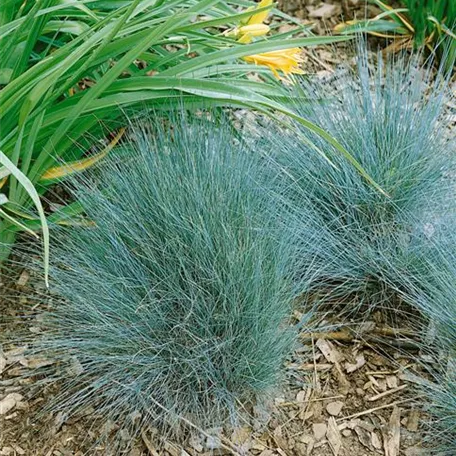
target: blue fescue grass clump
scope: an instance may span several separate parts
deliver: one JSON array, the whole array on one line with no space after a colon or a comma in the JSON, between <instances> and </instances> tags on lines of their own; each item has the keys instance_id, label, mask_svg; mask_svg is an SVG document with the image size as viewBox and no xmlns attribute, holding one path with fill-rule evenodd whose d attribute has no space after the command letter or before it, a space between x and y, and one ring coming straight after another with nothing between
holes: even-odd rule
<instances>
[{"instance_id":1,"label":"blue fescue grass clump","mask_svg":"<svg viewBox=\"0 0 456 456\"><path fill-rule=\"evenodd\" d=\"M426 440L429 450L429 454L441 456L454 456L456 453L456 358L453 358L447 367L448 371L440 376L436 376L433 382L426 382L423 386L423 390L428 399L427 411L431 417L428 423Z\"/></svg>"},{"instance_id":2,"label":"blue fescue grass clump","mask_svg":"<svg viewBox=\"0 0 456 456\"><path fill-rule=\"evenodd\" d=\"M61 297L44 318L45 335L36 349L73 366L76 362L78 375L63 374L61 392L54 407L68 414L93 406L99 414L119 422L127 422L129 416L137 416L136 429L148 425L171 427L190 422L200 427L235 422L238 408L273 387L280 377L279 369L292 344L293 335L288 324L292 292L287 273L292 245L275 226L270 212L275 210L266 187L259 187L263 167L256 154L221 121L180 115L168 122L155 121L134 129L125 153L117 152L98 170L78 181L76 194L93 226L58 230L54 235L53 263L51 274L54 295Z\"/></svg>"},{"instance_id":3,"label":"blue fescue grass clump","mask_svg":"<svg viewBox=\"0 0 456 456\"><path fill-rule=\"evenodd\" d=\"M297 112L325 130L349 152L384 192L372 185L338 151L300 125L284 133L274 131L271 135L276 147L269 160L272 170L281 174L286 185L278 190L287 211L287 226L299 236L301 253L295 280L300 284L306 302L340 306L344 311L357 312L362 309L367 312L383 307L408 310L412 307L421 312L419 320L435 326L436 344L432 348L445 351L445 361L432 375L432 381L423 383L423 396L427 397L429 454L456 455L456 369L456 244L454 235L455 217L456 141L444 112L448 82L443 71L434 76L414 60L379 61L373 69L364 52L360 53L357 71L342 73L332 87L326 83L303 82L299 89L312 98L309 102L294 102Z\"/></svg>"},{"instance_id":4,"label":"blue fescue grass clump","mask_svg":"<svg viewBox=\"0 0 456 456\"><path fill-rule=\"evenodd\" d=\"M445 250L441 250L436 246L435 251L423 261L426 273L421 276L420 284L408 283L402 295L402 299L421 310L427 318L419 328L420 334L424 334L422 351L434 362L429 366L425 366L430 371L430 378L426 380L422 378L416 378L421 388L427 419L425 423L425 444L429 455L448 456L456 455L456 272L455 237L454 233L447 233L448 240Z\"/></svg>"},{"instance_id":5,"label":"blue fescue grass clump","mask_svg":"<svg viewBox=\"0 0 456 456\"><path fill-rule=\"evenodd\" d=\"M342 154L303 126L296 125L294 131L283 134L274 132L276 149L271 161L289 184L283 196L288 206L292 229L300 233L302 244L301 265L297 278L303 282L303 290L325 301L351 303L351 309L364 305L368 309L392 303L405 282L403 275L419 281L422 268L422 259L433 252L435 242L441 248L447 241L443 234L454 218L455 209L451 176L455 168L455 148L448 138L446 121L442 117L442 108L446 92L446 82L443 74L438 74L434 84L428 70L417 67L415 60L379 61L373 70L365 52L360 52L357 71L341 74L332 87L325 83L303 82L301 88L313 100L295 103L297 112L321 127L333 137L355 158L374 181L383 189L383 193L368 182Z\"/></svg>"}]
</instances>

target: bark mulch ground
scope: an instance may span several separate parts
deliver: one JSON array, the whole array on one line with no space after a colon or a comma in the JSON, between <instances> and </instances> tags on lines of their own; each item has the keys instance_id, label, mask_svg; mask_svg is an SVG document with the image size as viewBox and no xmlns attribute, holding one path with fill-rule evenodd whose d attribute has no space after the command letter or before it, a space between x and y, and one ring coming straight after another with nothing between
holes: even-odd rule
<instances>
[{"instance_id":1,"label":"bark mulch ground","mask_svg":"<svg viewBox=\"0 0 456 456\"><path fill-rule=\"evenodd\" d=\"M11 342L24 332L41 337L40 319L31 316L40 315L32 295L43 293L30 285L29 273L25 270L8 293L4 292L1 296L11 296L0 304L2 319L10 324L2 325L0 353L0 455L69 456L116 454L140 455L201 456L229 454L260 456L368 456L372 455L397 456L401 455L414 456L426 454L420 448L425 417L420 409L420 402L413 375L420 374L420 354L414 339L414 332L405 327L407 319L388 319L381 313L374 314L371 320L343 326L329 314L321 324L321 330L310 334L303 328L293 354L283 367L284 381L280 388L269 395L263 403L252 407L245 419L244 425L229 433L214 429L197 432L182 445L152 429L144 429L142 435L134 437L125 432L121 436L125 445L131 445L127 452L108 453L101 437L116 429L116 424L103 417L87 419L84 415L68 418L60 414L42 413L43 406L58 393L58 387L34 388L34 380L43 377L42 371L53 364L53 360L26 356L26 347ZM294 315L296 323L302 319L298 309ZM333 324L338 324L337 329L328 331Z\"/></svg>"}]
</instances>

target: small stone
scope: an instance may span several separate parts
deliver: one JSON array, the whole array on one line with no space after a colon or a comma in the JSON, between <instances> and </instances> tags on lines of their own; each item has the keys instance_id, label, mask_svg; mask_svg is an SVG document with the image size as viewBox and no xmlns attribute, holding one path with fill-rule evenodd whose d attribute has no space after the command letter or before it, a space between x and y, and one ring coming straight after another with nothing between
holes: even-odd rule
<instances>
[{"instance_id":1,"label":"small stone","mask_svg":"<svg viewBox=\"0 0 456 456\"><path fill-rule=\"evenodd\" d=\"M344 405L344 403L340 401L336 401L328 404L326 407L327 412L332 416L338 416L340 413Z\"/></svg>"},{"instance_id":2,"label":"small stone","mask_svg":"<svg viewBox=\"0 0 456 456\"><path fill-rule=\"evenodd\" d=\"M110 435L113 431L118 429L117 425L112 421L108 419L102 426L101 429L101 434L106 436ZM66 420L66 417L62 416L62 419Z\"/></svg>"},{"instance_id":3,"label":"small stone","mask_svg":"<svg viewBox=\"0 0 456 456\"><path fill-rule=\"evenodd\" d=\"M352 435L352 431L349 429L344 429L343 431L342 429L342 434L344 437L348 437Z\"/></svg>"},{"instance_id":4,"label":"small stone","mask_svg":"<svg viewBox=\"0 0 456 456\"><path fill-rule=\"evenodd\" d=\"M133 424L134 423L139 422L139 419L140 421L142 415L141 414L138 410L136 410L129 414L129 417Z\"/></svg>"},{"instance_id":5,"label":"small stone","mask_svg":"<svg viewBox=\"0 0 456 456\"><path fill-rule=\"evenodd\" d=\"M80 375L84 372L84 368L80 362L76 357L72 357L71 362L71 363L67 368L67 372L69 376L78 376Z\"/></svg>"},{"instance_id":6,"label":"small stone","mask_svg":"<svg viewBox=\"0 0 456 456\"><path fill-rule=\"evenodd\" d=\"M324 423L315 423L312 425L312 429L314 434L315 439L318 441L322 440L325 437L327 429L327 425Z\"/></svg>"}]
</instances>

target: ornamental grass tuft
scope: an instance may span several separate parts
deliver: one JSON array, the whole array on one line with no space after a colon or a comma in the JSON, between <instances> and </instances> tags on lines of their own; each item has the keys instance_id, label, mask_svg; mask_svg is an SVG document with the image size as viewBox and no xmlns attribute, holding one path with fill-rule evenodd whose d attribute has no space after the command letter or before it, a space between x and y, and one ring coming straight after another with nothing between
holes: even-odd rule
<instances>
[{"instance_id":1,"label":"ornamental grass tuft","mask_svg":"<svg viewBox=\"0 0 456 456\"><path fill-rule=\"evenodd\" d=\"M454 200L456 143L445 108L448 94L448 81L444 70L434 75L426 68L420 67L414 58L383 61L380 57L374 70L365 52L360 52L357 71L340 71L333 82L301 82L298 98L293 91L289 100L310 98L310 102L294 102L297 112L323 129L340 143L380 187L380 191L364 178L347 159L322 140L299 125L286 132L273 131L270 138L275 144L274 154L269 157L270 168L283 176L284 185L278 190L286 208L286 224L300 239L300 262L294 278L301 286L304 302L351 312L370 312L381 307L413 313L416 318L412 323L430 325L435 331L432 358L443 349L444 361L439 359L429 381L422 381L422 398L426 398L428 434L426 452L447 456L456 454L456 379L455 375L456 333L456 245L454 233L456 208Z\"/></svg>"},{"instance_id":2,"label":"ornamental grass tuft","mask_svg":"<svg viewBox=\"0 0 456 456\"><path fill-rule=\"evenodd\" d=\"M430 455L447 456L453 456L456 452L456 360L453 358L448 364L446 373L436 377L433 382L426 382L423 386L423 390L428 399L427 407L427 411L430 417L427 428L426 440L428 449Z\"/></svg>"},{"instance_id":3,"label":"ornamental grass tuft","mask_svg":"<svg viewBox=\"0 0 456 456\"><path fill-rule=\"evenodd\" d=\"M279 369L292 344L294 335L288 323L293 296L288 271L293 245L275 226L270 214L274 209L270 194L264 186L259 187L263 166L251 148L235 135L223 120L189 117L181 115L168 122L152 121L134 129L128 140L98 169L78 180L75 193L92 225L54 231L51 271L51 290L58 298L43 318L45 334L36 344L34 350L69 366L72 376L64 368L60 377L60 392L53 403L53 409L69 415L91 408L122 426L130 425L134 431L152 426L173 430L190 423L202 427L236 424L239 409L275 386L280 379Z\"/></svg>"},{"instance_id":4,"label":"ornamental grass tuft","mask_svg":"<svg viewBox=\"0 0 456 456\"><path fill-rule=\"evenodd\" d=\"M449 239L444 250L440 250L437 245L434 256L428 256L424 262L426 266L426 274L421 275L421 282L417 284L409 283L402 297L405 301L420 309L426 318L419 328L419 334L424 334L422 352L427 355L416 359L430 374L430 379L415 378L420 386L426 414L425 429L425 441L427 454L442 456L453 456L456 452L456 272L455 238L453 233L447 233Z\"/></svg>"},{"instance_id":5,"label":"ornamental grass tuft","mask_svg":"<svg viewBox=\"0 0 456 456\"><path fill-rule=\"evenodd\" d=\"M349 304L348 309L371 309L385 305L396 307L400 290L408 283L419 283L426 271L423 260L433 255L435 248L443 250L449 241L445 234L454 220L455 208L453 201L454 183L450 178L455 168L455 142L450 140L442 110L447 84L442 71L432 83L429 71L416 65L416 60L378 61L377 69L373 69L365 52L360 52L357 71L346 70L336 74L334 84L303 81L300 88L312 100L295 103L297 112L323 129L343 146L383 191L377 189L345 158L319 137L297 124L292 132L283 133L275 131L271 135L276 147L270 162L289 184L282 195L288 208L289 225L302 240L301 263L296 276L308 296L325 302ZM290 102L296 96L292 91Z\"/></svg>"}]
</instances>

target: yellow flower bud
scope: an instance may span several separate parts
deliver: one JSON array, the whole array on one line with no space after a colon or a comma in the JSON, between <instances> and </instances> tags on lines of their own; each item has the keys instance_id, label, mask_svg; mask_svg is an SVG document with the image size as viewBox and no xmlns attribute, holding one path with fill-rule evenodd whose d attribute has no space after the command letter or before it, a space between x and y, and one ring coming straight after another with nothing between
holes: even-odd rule
<instances>
[{"instance_id":1,"label":"yellow flower bud","mask_svg":"<svg viewBox=\"0 0 456 456\"><path fill-rule=\"evenodd\" d=\"M241 26L238 30L240 37L238 41L242 43L250 43L253 37L262 36L267 34L270 29L268 25L262 24L254 24L252 25Z\"/></svg>"},{"instance_id":2,"label":"yellow flower bud","mask_svg":"<svg viewBox=\"0 0 456 456\"><path fill-rule=\"evenodd\" d=\"M259 13L253 14L250 18L247 23L249 25L260 24L264 22L267 18L269 14L270 10L269 9ZM264 7L271 6L273 2L273 0L263 0L257 5L256 9L262 8Z\"/></svg>"}]
</instances>

